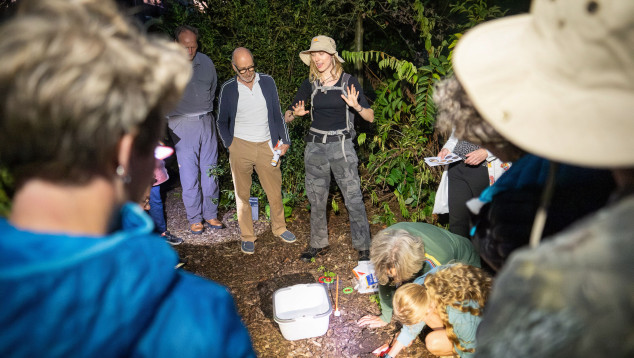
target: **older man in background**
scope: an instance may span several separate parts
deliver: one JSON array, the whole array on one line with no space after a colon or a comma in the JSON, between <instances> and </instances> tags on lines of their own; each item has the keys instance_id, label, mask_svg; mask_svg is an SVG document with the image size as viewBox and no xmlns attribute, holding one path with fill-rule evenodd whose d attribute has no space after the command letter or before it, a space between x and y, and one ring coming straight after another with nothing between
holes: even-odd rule
<instances>
[{"instance_id":1,"label":"older man in background","mask_svg":"<svg viewBox=\"0 0 634 358\"><path fill-rule=\"evenodd\" d=\"M187 50L189 58L192 63L193 74L178 105L168 116L168 123L171 138L174 142L179 169L183 200L191 233L196 234L201 234L206 226L212 229L223 229L223 223L217 219L219 192L218 181L214 172L217 164L217 138L212 114L217 82L216 70L212 61L209 57L197 51L198 32L196 28L186 25L182 25L175 30L176 41Z\"/></svg>"},{"instance_id":2,"label":"older man in background","mask_svg":"<svg viewBox=\"0 0 634 358\"><path fill-rule=\"evenodd\" d=\"M237 75L223 84L219 98L218 131L223 142L230 152L230 161L236 196L238 220L241 232L241 251L247 254L254 254L256 235L255 237L249 202L253 168L257 173L261 184L266 193L270 206L271 225L273 234L289 244L297 239L286 227L281 192L282 177L279 164L271 165L274 154L273 147L279 140L279 154L283 156L290 146L290 139L286 125L281 113L279 100L275 82L271 76L255 72L253 56L247 48L239 47L234 50L232 57L232 67Z\"/></svg>"}]
</instances>

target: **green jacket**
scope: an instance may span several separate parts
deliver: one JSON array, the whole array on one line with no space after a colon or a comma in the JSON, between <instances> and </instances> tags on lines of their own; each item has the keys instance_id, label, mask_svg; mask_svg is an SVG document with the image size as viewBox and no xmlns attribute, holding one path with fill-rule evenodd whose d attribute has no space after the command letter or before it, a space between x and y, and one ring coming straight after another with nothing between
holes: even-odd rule
<instances>
[{"instance_id":1,"label":"green jacket","mask_svg":"<svg viewBox=\"0 0 634 358\"><path fill-rule=\"evenodd\" d=\"M423 275L435 267L455 262L459 262L477 267L481 267L480 262L480 258L472 244L468 239L431 224L415 222L402 222L390 226L389 229L402 229L407 231L412 235L421 239L424 243L426 260L424 261L420 271L411 278L413 279ZM381 319L385 322L390 322L392 317L392 299L397 287L389 285L379 285L379 292L381 311Z\"/></svg>"}]
</instances>

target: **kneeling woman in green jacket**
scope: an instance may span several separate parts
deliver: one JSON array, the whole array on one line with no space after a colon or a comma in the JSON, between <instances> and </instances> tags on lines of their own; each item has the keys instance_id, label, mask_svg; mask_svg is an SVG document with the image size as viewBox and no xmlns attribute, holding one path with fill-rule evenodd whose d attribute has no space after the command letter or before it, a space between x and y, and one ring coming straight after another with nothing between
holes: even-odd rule
<instances>
[{"instance_id":1,"label":"kneeling woman in green jacket","mask_svg":"<svg viewBox=\"0 0 634 358\"><path fill-rule=\"evenodd\" d=\"M386 326L392 319L392 299L395 291L400 285L411 282L438 266L454 263L463 263L473 266L480 267L480 257L469 240L439 227L427 223L403 222L393 225L377 233L372 240L370 251L370 259L374 266L377 279L379 283L379 292L381 311L381 316L368 315L363 317L358 321L358 325L372 328Z\"/></svg>"}]
</instances>

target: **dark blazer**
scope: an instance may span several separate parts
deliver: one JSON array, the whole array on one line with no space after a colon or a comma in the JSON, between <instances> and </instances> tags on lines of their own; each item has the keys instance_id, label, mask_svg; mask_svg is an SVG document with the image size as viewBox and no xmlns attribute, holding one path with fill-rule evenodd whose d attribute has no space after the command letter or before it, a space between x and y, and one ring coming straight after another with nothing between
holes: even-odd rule
<instances>
[{"instance_id":1,"label":"dark blazer","mask_svg":"<svg viewBox=\"0 0 634 358\"><path fill-rule=\"evenodd\" d=\"M222 140L223 145L227 148L232 145L239 94L238 89L237 75L223 84L220 91L217 119L217 127L220 139ZM284 144L291 144L289 133L280 108L280 104L277 90L275 82L272 77L266 74L259 73L259 83L267 105L269 129L273 145L280 139Z\"/></svg>"}]
</instances>

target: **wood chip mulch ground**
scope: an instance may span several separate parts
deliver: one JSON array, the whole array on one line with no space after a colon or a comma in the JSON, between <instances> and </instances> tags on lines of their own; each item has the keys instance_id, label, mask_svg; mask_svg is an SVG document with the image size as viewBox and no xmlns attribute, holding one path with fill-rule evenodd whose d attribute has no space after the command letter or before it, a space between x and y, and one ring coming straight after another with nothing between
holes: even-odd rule
<instances>
[{"instance_id":1,"label":"wood chip mulch ground","mask_svg":"<svg viewBox=\"0 0 634 358\"><path fill-rule=\"evenodd\" d=\"M367 314L380 314L379 307L370 294L359 294L356 290L351 294L342 294L343 287L354 287L356 282L352 270L357 264L358 254L351 245L348 217L342 202L340 214L329 213L330 253L308 264L299 259L301 252L307 247L310 234L309 212L297 207L287 225L298 238L295 243L289 244L273 236L266 220L259 220L255 225L258 238L254 255L246 255L241 252L239 246L239 229L234 218L235 210L221 213L222 221L228 228L220 230L207 230L201 235L189 234L179 187L167 192L166 205L168 227L172 233L183 238L186 242L174 248L187 262L183 269L213 280L228 287L234 298L239 312L251 335L254 347L259 357L375 357L371 352L397 335L399 327L393 322L385 327L377 329L360 328L356 324L357 320ZM328 332L320 337L289 341L284 338L274 319L272 297L277 289L300 283L315 283L323 273L323 269L338 274L340 279L339 305L341 317L330 316ZM422 339L418 338L398 357L433 357L425 348ZM383 228L379 225L370 225L373 234ZM368 217L377 209L367 205ZM335 286L329 289L334 298Z\"/></svg>"}]
</instances>

